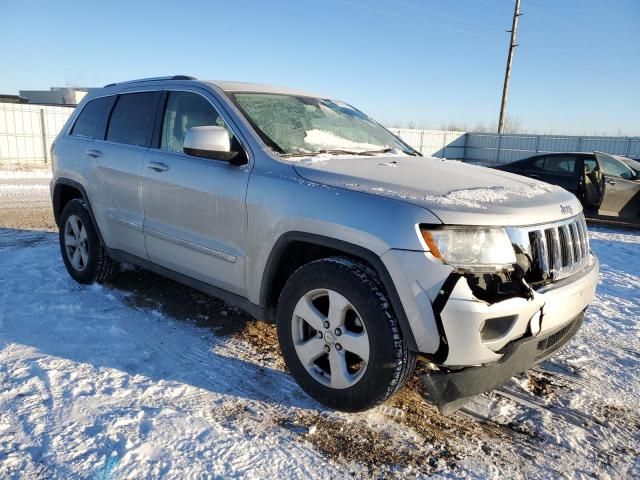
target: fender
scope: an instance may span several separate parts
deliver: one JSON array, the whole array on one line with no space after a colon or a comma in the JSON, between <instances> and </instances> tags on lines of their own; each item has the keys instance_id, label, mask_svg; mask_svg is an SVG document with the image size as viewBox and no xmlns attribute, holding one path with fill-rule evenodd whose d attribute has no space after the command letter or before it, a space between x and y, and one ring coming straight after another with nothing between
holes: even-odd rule
<instances>
[{"instance_id":1,"label":"fender","mask_svg":"<svg viewBox=\"0 0 640 480\"><path fill-rule=\"evenodd\" d=\"M59 215L61 211L59 207L61 200L61 190L60 186L63 185L71 187L80 192L82 198L88 211L94 228L97 233L102 244L105 245L102 236L95 219L87 193L81 184L76 181L63 177L61 177L56 179L52 197L54 217L56 224L60 228L59 219Z\"/></svg>"},{"instance_id":2,"label":"fender","mask_svg":"<svg viewBox=\"0 0 640 480\"><path fill-rule=\"evenodd\" d=\"M392 306L397 317L404 337L410 350L417 351L417 345L407 317L392 279L380 257L372 251L360 246L351 243L325 236L305 232L291 231L280 236L272 249L263 273L260 290L260 305L266 308L269 287L274 279L280 262L288 246L292 243L298 241L334 249L355 257L360 258L370 264L378 275L388 295Z\"/></svg>"}]
</instances>

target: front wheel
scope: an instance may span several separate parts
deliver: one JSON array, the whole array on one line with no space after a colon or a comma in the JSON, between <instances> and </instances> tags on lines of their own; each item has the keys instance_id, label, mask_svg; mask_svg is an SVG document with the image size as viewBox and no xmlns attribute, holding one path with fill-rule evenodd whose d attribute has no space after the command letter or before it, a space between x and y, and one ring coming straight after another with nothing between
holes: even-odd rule
<instances>
[{"instance_id":1,"label":"front wheel","mask_svg":"<svg viewBox=\"0 0 640 480\"><path fill-rule=\"evenodd\" d=\"M383 402L392 395L405 383L415 366L415 356L408 348L401 334L397 319L375 273L365 265L345 258L333 257L312 262L297 270L287 282L280 297L277 316L279 343L288 369L299 384L311 397L332 408L350 412L366 410Z\"/></svg>"}]
</instances>

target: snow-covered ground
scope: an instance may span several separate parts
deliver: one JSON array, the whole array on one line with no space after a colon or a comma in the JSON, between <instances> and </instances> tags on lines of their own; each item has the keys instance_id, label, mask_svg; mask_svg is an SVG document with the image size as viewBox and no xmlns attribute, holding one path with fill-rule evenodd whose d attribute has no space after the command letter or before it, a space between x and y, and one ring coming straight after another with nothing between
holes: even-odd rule
<instances>
[{"instance_id":1,"label":"snow-covered ground","mask_svg":"<svg viewBox=\"0 0 640 480\"><path fill-rule=\"evenodd\" d=\"M574 477L627 478L640 477L640 232L591 227L591 245L601 260L601 276L596 298L576 339L552 358L493 393L482 396L452 417L444 418L418 397L415 380L384 406L362 414L349 415L330 411L306 397L283 369L273 327L189 289L148 273L128 270L107 286L79 286L68 277L60 258L56 233L0 227L0 478L289 478L402 477L543 478Z\"/></svg>"}]
</instances>

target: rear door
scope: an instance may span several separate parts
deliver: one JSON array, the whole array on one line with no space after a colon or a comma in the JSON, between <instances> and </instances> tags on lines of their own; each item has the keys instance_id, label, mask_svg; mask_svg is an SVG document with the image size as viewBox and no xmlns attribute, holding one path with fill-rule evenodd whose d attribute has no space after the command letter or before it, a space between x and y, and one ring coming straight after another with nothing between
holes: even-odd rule
<instances>
[{"instance_id":1,"label":"rear door","mask_svg":"<svg viewBox=\"0 0 640 480\"><path fill-rule=\"evenodd\" d=\"M603 201L598 212L599 215L613 217L636 222L640 221L640 182L636 177L635 172L621 161L611 155L597 152L596 157L604 172L606 185L606 189Z\"/></svg>"},{"instance_id":2,"label":"rear door","mask_svg":"<svg viewBox=\"0 0 640 480\"><path fill-rule=\"evenodd\" d=\"M70 133L79 155L83 156L80 169L85 177L84 184L97 223L106 245L111 248L125 251L147 259L142 229L143 219L141 172L144 157L153 131L154 119L158 104L159 92L144 92L108 95L90 100L83 108Z\"/></svg>"},{"instance_id":3,"label":"rear door","mask_svg":"<svg viewBox=\"0 0 640 480\"><path fill-rule=\"evenodd\" d=\"M183 142L187 129L197 126L214 125L226 127L232 138L232 146L238 141L211 94L204 91L167 91L157 147L150 150L146 158L143 174L144 231L147 251L152 262L183 274L237 294L244 294L245 243L247 216L245 200L250 171L249 165L233 166L228 161L208 159L188 155L183 152Z\"/></svg>"},{"instance_id":4,"label":"rear door","mask_svg":"<svg viewBox=\"0 0 640 480\"><path fill-rule=\"evenodd\" d=\"M578 189L579 179L581 176L577 169L578 163L575 155L564 154L562 155L551 155L544 157L544 161L541 165L542 171L539 176L533 178L538 178L543 181L557 185L576 195L578 194Z\"/></svg>"},{"instance_id":5,"label":"rear door","mask_svg":"<svg viewBox=\"0 0 640 480\"><path fill-rule=\"evenodd\" d=\"M94 152L88 155L95 155L96 199L92 204L101 223L101 232L106 243L110 248L124 251L142 258L148 259L142 230L144 215L142 201L142 186L141 173L144 157L150 145L160 95L159 91L127 93L118 95L111 113L104 142L94 147Z\"/></svg>"}]
</instances>

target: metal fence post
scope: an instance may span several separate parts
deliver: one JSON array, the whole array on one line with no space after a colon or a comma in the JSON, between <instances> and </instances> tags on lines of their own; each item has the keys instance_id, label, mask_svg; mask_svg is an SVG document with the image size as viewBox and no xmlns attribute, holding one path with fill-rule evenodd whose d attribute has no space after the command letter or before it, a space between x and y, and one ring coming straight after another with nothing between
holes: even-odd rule
<instances>
[{"instance_id":1,"label":"metal fence post","mask_svg":"<svg viewBox=\"0 0 640 480\"><path fill-rule=\"evenodd\" d=\"M539 153L540 135L537 135L536 137L535 152L536 154Z\"/></svg>"},{"instance_id":2,"label":"metal fence post","mask_svg":"<svg viewBox=\"0 0 640 480\"><path fill-rule=\"evenodd\" d=\"M45 120L44 109L40 109L40 118L41 128L42 140L43 154L45 166L48 162L48 157L47 148L46 133Z\"/></svg>"},{"instance_id":3,"label":"metal fence post","mask_svg":"<svg viewBox=\"0 0 640 480\"><path fill-rule=\"evenodd\" d=\"M423 128L420 132L420 153L424 155L424 131Z\"/></svg>"},{"instance_id":4,"label":"metal fence post","mask_svg":"<svg viewBox=\"0 0 640 480\"><path fill-rule=\"evenodd\" d=\"M464 137L463 152L463 161L465 161L466 163L467 157L467 145L469 132L465 132L463 136Z\"/></svg>"},{"instance_id":5,"label":"metal fence post","mask_svg":"<svg viewBox=\"0 0 640 480\"><path fill-rule=\"evenodd\" d=\"M443 135L442 148L441 158L445 158L446 149L447 143L447 131L443 131Z\"/></svg>"},{"instance_id":6,"label":"metal fence post","mask_svg":"<svg viewBox=\"0 0 640 480\"><path fill-rule=\"evenodd\" d=\"M629 137L627 137L627 143L625 156L628 157L630 153L631 149L631 138Z\"/></svg>"},{"instance_id":7,"label":"metal fence post","mask_svg":"<svg viewBox=\"0 0 640 480\"><path fill-rule=\"evenodd\" d=\"M578 137L577 151L579 152L583 151L581 149L582 140L582 137Z\"/></svg>"}]
</instances>

